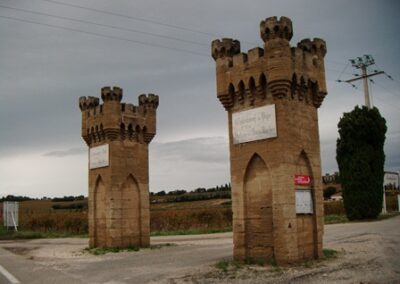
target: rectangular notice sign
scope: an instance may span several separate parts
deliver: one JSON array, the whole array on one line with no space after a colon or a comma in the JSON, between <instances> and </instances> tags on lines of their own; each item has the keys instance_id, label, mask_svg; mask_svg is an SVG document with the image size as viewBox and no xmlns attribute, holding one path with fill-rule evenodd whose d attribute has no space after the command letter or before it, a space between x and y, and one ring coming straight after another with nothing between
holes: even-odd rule
<instances>
[{"instance_id":1,"label":"rectangular notice sign","mask_svg":"<svg viewBox=\"0 0 400 284\"><path fill-rule=\"evenodd\" d=\"M297 190L295 191L296 205L296 213L299 214L312 214L313 212L313 202L312 197L311 190Z\"/></svg>"},{"instance_id":2,"label":"rectangular notice sign","mask_svg":"<svg viewBox=\"0 0 400 284\"><path fill-rule=\"evenodd\" d=\"M18 219L19 206L18 202L14 202L6 201L4 202L3 203L3 212L4 226L7 227L17 227L18 225Z\"/></svg>"},{"instance_id":3,"label":"rectangular notice sign","mask_svg":"<svg viewBox=\"0 0 400 284\"><path fill-rule=\"evenodd\" d=\"M273 104L244 111L238 112L232 114L232 121L233 143L236 144L259 140L263 139L272 138L277 136L276 118L275 111L275 105Z\"/></svg>"},{"instance_id":4,"label":"rectangular notice sign","mask_svg":"<svg viewBox=\"0 0 400 284\"><path fill-rule=\"evenodd\" d=\"M311 182L311 177L306 175L295 175L294 182L295 180L295 185L309 185Z\"/></svg>"},{"instance_id":5,"label":"rectangular notice sign","mask_svg":"<svg viewBox=\"0 0 400 284\"><path fill-rule=\"evenodd\" d=\"M89 169L93 169L98 168L109 166L109 146L110 145L107 144L99 146L91 148L90 147L89 154Z\"/></svg>"}]
</instances>

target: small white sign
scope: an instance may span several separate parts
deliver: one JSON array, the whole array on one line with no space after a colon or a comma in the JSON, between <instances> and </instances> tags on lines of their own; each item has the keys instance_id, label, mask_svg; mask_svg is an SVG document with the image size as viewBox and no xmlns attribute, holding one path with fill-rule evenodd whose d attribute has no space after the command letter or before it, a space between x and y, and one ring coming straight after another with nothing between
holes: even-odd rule
<instances>
[{"instance_id":1,"label":"small white sign","mask_svg":"<svg viewBox=\"0 0 400 284\"><path fill-rule=\"evenodd\" d=\"M18 202L5 201L4 203L3 201L3 210L4 226L7 227L13 227L16 229L18 225L18 212L19 206Z\"/></svg>"},{"instance_id":2,"label":"small white sign","mask_svg":"<svg viewBox=\"0 0 400 284\"><path fill-rule=\"evenodd\" d=\"M295 191L296 201L296 213L299 214L312 214L313 212L313 202L312 197L311 190L307 189L308 190L297 190Z\"/></svg>"},{"instance_id":3,"label":"small white sign","mask_svg":"<svg viewBox=\"0 0 400 284\"><path fill-rule=\"evenodd\" d=\"M91 148L90 147L89 154L89 169L93 169L110 166L109 165L109 146L110 145L107 144L99 146Z\"/></svg>"},{"instance_id":4,"label":"small white sign","mask_svg":"<svg viewBox=\"0 0 400 284\"><path fill-rule=\"evenodd\" d=\"M272 138L277 136L276 118L275 111L275 106L276 105L272 104L244 111L238 112L232 114L233 143L236 144L259 140L263 139Z\"/></svg>"}]
</instances>

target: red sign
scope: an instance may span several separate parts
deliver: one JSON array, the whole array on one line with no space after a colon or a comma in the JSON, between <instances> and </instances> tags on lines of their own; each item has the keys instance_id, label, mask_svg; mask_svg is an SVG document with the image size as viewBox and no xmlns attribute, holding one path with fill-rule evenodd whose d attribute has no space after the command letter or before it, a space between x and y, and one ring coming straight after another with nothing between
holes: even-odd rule
<instances>
[{"instance_id":1,"label":"red sign","mask_svg":"<svg viewBox=\"0 0 400 284\"><path fill-rule=\"evenodd\" d=\"M309 185L311 182L311 178L310 176L302 175L295 175L294 181L295 183L295 185Z\"/></svg>"}]
</instances>

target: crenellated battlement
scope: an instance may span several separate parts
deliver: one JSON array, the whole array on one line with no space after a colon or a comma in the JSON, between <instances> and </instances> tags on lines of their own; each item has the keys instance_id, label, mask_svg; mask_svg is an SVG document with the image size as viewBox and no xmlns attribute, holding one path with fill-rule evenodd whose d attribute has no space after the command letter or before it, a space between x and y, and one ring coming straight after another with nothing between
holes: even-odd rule
<instances>
[{"instance_id":1,"label":"crenellated battlement","mask_svg":"<svg viewBox=\"0 0 400 284\"><path fill-rule=\"evenodd\" d=\"M232 57L233 55L241 53L240 52L240 41L229 38L223 38L222 40L218 40L218 39L213 41L211 47L212 52L212 56L216 61L219 57L220 58Z\"/></svg>"},{"instance_id":2,"label":"crenellated battlement","mask_svg":"<svg viewBox=\"0 0 400 284\"><path fill-rule=\"evenodd\" d=\"M297 47L301 49L305 52L308 52L312 54L312 55L316 55L322 58L326 55L326 43L323 39L317 38L313 38L315 39L311 40L308 38L300 41L297 45Z\"/></svg>"},{"instance_id":3,"label":"crenellated battlement","mask_svg":"<svg viewBox=\"0 0 400 284\"><path fill-rule=\"evenodd\" d=\"M82 112L83 111L89 109L91 109L99 105L99 98L90 96L88 97L80 97L79 100L79 106Z\"/></svg>"},{"instance_id":4,"label":"crenellated battlement","mask_svg":"<svg viewBox=\"0 0 400 284\"><path fill-rule=\"evenodd\" d=\"M144 143L148 144L152 139L156 133L156 110L158 106L159 99L157 95L151 94L147 95L141 94L138 99L138 107L132 104L120 103L122 96L122 89L117 87L112 88L108 87L101 88L101 95L104 103L99 105L99 98L93 97L81 97L79 100L79 106L82 112L82 129L81 133L83 138L89 146L106 141L122 140L133 141L140 143ZM119 103L117 105L107 103L112 101Z\"/></svg>"},{"instance_id":5,"label":"crenellated battlement","mask_svg":"<svg viewBox=\"0 0 400 284\"><path fill-rule=\"evenodd\" d=\"M143 94L138 97L139 105L140 106L146 109L149 108L153 109L157 109L159 103L159 99L157 95L152 94L148 94L147 97L145 94Z\"/></svg>"},{"instance_id":6,"label":"crenellated battlement","mask_svg":"<svg viewBox=\"0 0 400 284\"><path fill-rule=\"evenodd\" d=\"M288 41L290 41L293 35L293 32L292 23L291 19L282 16L279 20L276 16L272 17L267 18L260 23L260 35L264 42L266 42L273 39L284 39Z\"/></svg>"},{"instance_id":7,"label":"crenellated battlement","mask_svg":"<svg viewBox=\"0 0 400 284\"><path fill-rule=\"evenodd\" d=\"M101 97L103 101L103 102L112 101L116 101L120 102L122 99L123 95L123 91L122 89L118 87L114 87L112 88L108 86L101 88Z\"/></svg>"},{"instance_id":8,"label":"crenellated battlement","mask_svg":"<svg viewBox=\"0 0 400 284\"><path fill-rule=\"evenodd\" d=\"M225 38L221 40L214 40L211 45L212 57L216 60L217 76L217 96L227 110L248 105L252 105L258 101L262 104L263 100L269 99L273 100L282 99L296 100L316 107L320 106L326 94L324 59L326 52L326 44L324 40L317 38L311 39L305 39L299 42L296 47L290 47L289 42L293 35L292 21L286 17L270 17L260 23L261 38L265 41L264 49L259 47L251 49L246 53L240 52L240 42L236 40Z\"/></svg>"}]
</instances>

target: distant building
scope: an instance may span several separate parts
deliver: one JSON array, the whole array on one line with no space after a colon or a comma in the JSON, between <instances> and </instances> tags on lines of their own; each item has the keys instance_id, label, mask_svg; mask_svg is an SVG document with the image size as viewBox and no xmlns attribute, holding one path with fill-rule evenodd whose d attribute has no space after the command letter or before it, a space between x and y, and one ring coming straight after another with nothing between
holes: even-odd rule
<instances>
[{"instance_id":1,"label":"distant building","mask_svg":"<svg viewBox=\"0 0 400 284\"><path fill-rule=\"evenodd\" d=\"M325 176L322 177L322 180L324 184L335 184L340 183L339 179L340 177L338 172L335 172L335 173L331 175L331 174L326 173Z\"/></svg>"},{"instance_id":2,"label":"distant building","mask_svg":"<svg viewBox=\"0 0 400 284\"><path fill-rule=\"evenodd\" d=\"M338 192L334 194L333 194L330 199L330 200L335 201L342 201L343 199L342 192Z\"/></svg>"},{"instance_id":3,"label":"distant building","mask_svg":"<svg viewBox=\"0 0 400 284\"><path fill-rule=\"evenodd\" d=\"M385 171L384 176L384 188L387 189L399 189L399 173L397 172L393 172Z\"/></svg>"}]
</instances>

